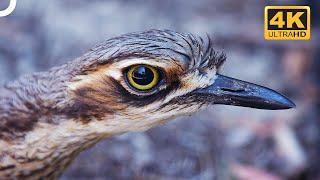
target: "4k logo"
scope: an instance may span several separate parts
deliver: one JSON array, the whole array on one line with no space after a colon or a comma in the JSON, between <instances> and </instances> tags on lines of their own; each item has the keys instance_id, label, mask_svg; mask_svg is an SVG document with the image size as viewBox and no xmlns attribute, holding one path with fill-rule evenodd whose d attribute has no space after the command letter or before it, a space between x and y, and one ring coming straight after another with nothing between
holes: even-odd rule
<instances>
[{"instance_id":1,"label":"4k logo","mask_svg":"<svg viewBox=\"0 0 320 180\"><path fill-rule=\"evenodd\" d=\"M265 14L264 35L265 39L270 40L309 40L311 36L310 23L310 6L265 6Z\"/></svg>"}]
</instances>

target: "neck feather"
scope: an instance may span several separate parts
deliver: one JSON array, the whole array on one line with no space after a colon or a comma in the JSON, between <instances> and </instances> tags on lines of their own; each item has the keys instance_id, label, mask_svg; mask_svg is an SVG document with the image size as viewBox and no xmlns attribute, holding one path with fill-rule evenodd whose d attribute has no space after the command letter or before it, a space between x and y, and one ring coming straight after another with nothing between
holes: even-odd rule
<instances>
[{"instance_id":1,"label":"neck feather","mask_svg":"<svg viewBox=\"0 0 320 180\"><path fill-rule=\"evenodd\" d=\"M14 178L32 179L44 177L51 178L55 178L63 172L63 171L78 154L85 149L93 145L101 139L107 137L106 133L100 134L87 130L84 124L71 119L63 113L63 109L70 105L71 101L68 96L67 87L68 83L77 75L82 73L83 68L90 65L85 59L88 57L84 56L62 66L54 68L46 72L36 73L22 77L15 81L11 82L0 88L0 178L16 179Z\"/></svg>"}]
</instances>

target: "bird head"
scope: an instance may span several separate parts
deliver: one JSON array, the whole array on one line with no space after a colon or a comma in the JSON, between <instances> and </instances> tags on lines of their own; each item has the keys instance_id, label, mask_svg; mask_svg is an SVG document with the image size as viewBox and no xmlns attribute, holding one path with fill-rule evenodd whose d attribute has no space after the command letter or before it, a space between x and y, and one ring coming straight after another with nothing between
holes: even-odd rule
<instances>
[{"instance_id":1,"label":"bird head","mask_svg":"<svg viewBox=\"0 0 320 180\"><path fill-rule=\"evenodd\" d=\"M86 60L86 66L81 68L81 73L77 74L69 84L68 89L72 102L66 113L78 120L88 123L94 122L95 126L105 127L121 133L130 131L145 130L178 116L191 114L206 106L217 104L231 105L263 109L287 109L295 106L289 99L270 89L254 84L228 77L220 74L221 68L227 57L213 48L212 40L208 36L204 38L190 34L179 33L171 31L152 30L145 32L126 34L106 41L98 45L81 58Z\"/></svg>"},{"instance_id":2,"label":"bird head","mask_svg":"<svg viewBox=\"0 0 320 180\"><path fill-rule=\"evenodd\" d=\"M32 176L36 179L47 177L57 177L80 152L106 137L132 131L142 131L161 124L178 116L191 114L206 106L217 104L232 105L264 109L287 109L295 106L292 102L273 90L257 85L221 75L220 70L227 57L214 49L210 37L203 38L189 34L184 34L171 31L152 30L147 32L133 33L110 39L98 45L82 56L68 63L45 72L24 76L0 89L0 177L7 177L23 178Z\"/></svg>"}]
</instances>

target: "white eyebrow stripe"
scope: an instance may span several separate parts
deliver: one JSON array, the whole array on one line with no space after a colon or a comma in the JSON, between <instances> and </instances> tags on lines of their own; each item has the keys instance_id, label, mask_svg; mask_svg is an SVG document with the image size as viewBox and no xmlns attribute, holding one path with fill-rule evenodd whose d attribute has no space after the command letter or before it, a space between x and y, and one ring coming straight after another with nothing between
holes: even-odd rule
<instances>
[{"instance_id":1,"label":"white eyebrow stripe","mask_svg":"<svg viewBox=\"0 0 320 180\"><path fill-rule=\"evenodd\" d=\"M132 59L123 60L116 62L115 62L107 68L106 69L104 73L105 74L117 80L120 80L122 77L122 71L126 68L130 67L130 66L142 64L149 65L154 67L158 67L164 69L166 69L171 66L176 66L178 65L177 62L172 60L164 61L153 59L152 60L144 58L130 58Z\"/></svg>"}]
</instances>

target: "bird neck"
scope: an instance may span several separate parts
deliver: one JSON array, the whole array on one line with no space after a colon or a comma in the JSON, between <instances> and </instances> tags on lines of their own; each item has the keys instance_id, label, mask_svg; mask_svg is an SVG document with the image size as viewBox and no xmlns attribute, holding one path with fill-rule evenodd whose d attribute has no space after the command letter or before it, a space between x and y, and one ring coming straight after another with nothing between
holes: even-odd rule
<instances>
[{"instance_id":1,"label":"bird neck","mask_svg":"<svg viewBox=\"0 0 320 180\"><path fill-rule=\"evenodd\" d=\"M52 124L60 122L58 114L59 109L67 103L68 99L66 95L66 83L70 77L66 72L62 72L56 69L51 71L41 73L37 73L21 77L21 78L15 81L11 82L0 88L0 139L11 141L25 138L25 134L31 131L41 122Z\"/></svg>"},{"instance_id":2,"label":"bird neck","mask_svg":"<svg viewBox=\"0 0 320 180\"><path fill-rule=\"evenodd\" d=\"M70 104L70 100L67 94L67 85L75 74L79 73L84 66L78 64L81 61L74 61L46 72L25 76L0 88L0 178L6 178L10 179L21 178L23 179L54 178L58 177L79 153L92 146L100 140L109 134L96 132L93 128L87 128L88 125L74 120L63 113L63 109Z\"/></svg>"},{"instance_id":3,"label":"bird neck","mask_svg":"<svg viewBox=\"0 0 320 180\"><path fill-rule=\"evenodd\" d=\"M63 172L77 156L81 152L97 143L102 139L108 137L108 134L97 133L74 121L66 121L59 124L38 123L34 130L27 133L24 139L14 142L0 141L0 177L24 179L55 179L60 176Z\"/></svg>"}]
</instances>

